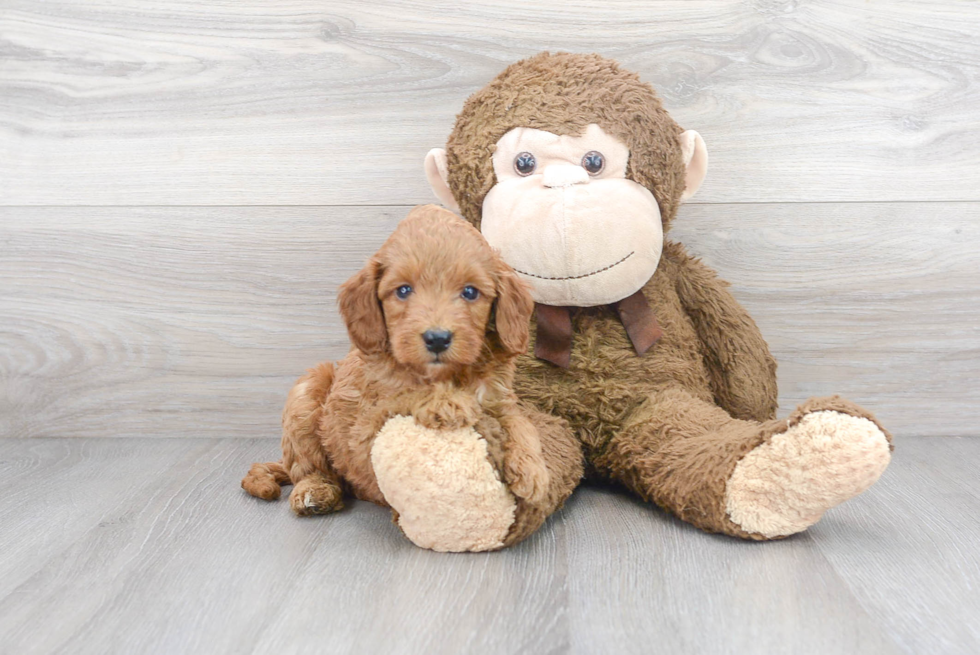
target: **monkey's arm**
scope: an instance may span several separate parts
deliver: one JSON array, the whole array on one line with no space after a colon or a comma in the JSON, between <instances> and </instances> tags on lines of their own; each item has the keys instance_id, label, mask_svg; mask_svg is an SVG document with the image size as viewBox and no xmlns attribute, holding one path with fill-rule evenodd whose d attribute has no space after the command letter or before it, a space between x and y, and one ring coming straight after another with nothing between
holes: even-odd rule
<instances>
[{"instance_id":1,"label":"monkey's arm","mask_svg":"<svg viewBox=\"0 0 980 655\"><path fill-rule=\"evenodd\" d=\"M757 326L746 310L737 302L728 290L728 283L718 278L714 272L698 260L689 256L680 244L665 242L663 255L671 266L676 289L684 309L692 321L699 337L713 392L718 404L736 418L762 421L774 418L777 407L776 364Z\"/></svg>"}]
</instances>

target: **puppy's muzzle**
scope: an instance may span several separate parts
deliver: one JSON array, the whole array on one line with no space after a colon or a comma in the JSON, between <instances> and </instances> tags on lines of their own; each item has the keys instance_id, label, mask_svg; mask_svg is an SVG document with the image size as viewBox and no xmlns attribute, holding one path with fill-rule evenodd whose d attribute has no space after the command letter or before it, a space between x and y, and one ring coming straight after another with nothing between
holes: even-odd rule
<instances>
[{"instance_id":1,"label":"puppy's muzzle","mask_svg":"<svg viewBox=\"0 0 980 655\"><path fill-rule=\"evenodd\" d=\"M448 349L452 341L452 333L447 330L431 329L424 332L422 337L428 351L434 354L442 353Z\"/></svg>"}]
</instances>

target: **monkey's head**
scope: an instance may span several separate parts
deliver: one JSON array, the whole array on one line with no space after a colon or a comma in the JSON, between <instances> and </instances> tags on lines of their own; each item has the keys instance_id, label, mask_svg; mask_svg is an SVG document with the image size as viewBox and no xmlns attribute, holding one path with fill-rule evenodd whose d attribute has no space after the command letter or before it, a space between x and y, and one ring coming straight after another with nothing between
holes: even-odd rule
<instances>
[{"instance_id":1,"label":"monkey's head","mask_svg":"<svg viewBox=\"0 0 980 655\"><path fill-rule=\"evenodd\" d=\"M656 271L664 235L680 203L693 195L703 180L707 165L707 149L696 131L684 131L668 116L653 88L612 61L596 55L542 53L512 65L466 101L445 149L430 150L425 163L426 175L437 197L480 229L487 240L532 288L535 301L550 305L592 306L616 302L638 291Z\"/></svg>"}]
</instances>

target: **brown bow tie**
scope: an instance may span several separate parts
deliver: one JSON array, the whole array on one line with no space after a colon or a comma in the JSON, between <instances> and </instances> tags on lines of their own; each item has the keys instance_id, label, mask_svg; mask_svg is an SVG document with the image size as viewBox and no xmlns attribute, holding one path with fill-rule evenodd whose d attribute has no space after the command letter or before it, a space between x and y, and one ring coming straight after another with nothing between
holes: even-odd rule
<instances>
[{"instance_id":1,"label":"brown bow tie","mask_svg":"<svg viewBox=\"0 0 980 655\"><path fill-rule=\"evenodd\" d=\"M570 307L551 306L536 303L537 329L535 352L536 357L550 362L563 368L569 368L572 342L572 328ZM628 297L611 304L618 314L638 355L642 355L661 338L663 334L655 315L641 290Z\"/></svg>"}]
</instances>

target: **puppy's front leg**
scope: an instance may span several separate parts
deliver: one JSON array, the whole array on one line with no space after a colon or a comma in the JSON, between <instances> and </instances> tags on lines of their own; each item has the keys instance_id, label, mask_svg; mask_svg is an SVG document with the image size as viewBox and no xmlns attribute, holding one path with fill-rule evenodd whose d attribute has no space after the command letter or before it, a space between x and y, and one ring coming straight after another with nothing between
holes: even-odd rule
<instances>
[{"instance_id":1,"label":"puppy's front leg","mask_svg":"<svg viewBox=\"0 0 980 655\"><path fill-rule=\"evenodd\" d=\"M417 422L424 427L431 429L444 429L448 430L472 427L479 419L482 413L482 408L473 394L445 384L438 384L421 402L412 412Z\"/></svg>"},{"instance_id":2,"label":"puppy's front leg","mask_svg":"<svg viewBox=\"0 0 980 655\"><path fill-rule=\"evenodd\" d=\"M545 500L550 484L550 475L542 454L539 433L531 421L514 410L500 417L499 422L507 434L504 444L504 475L512 493L531 504L540 504Z\"/></svg>"}]
</instances>

